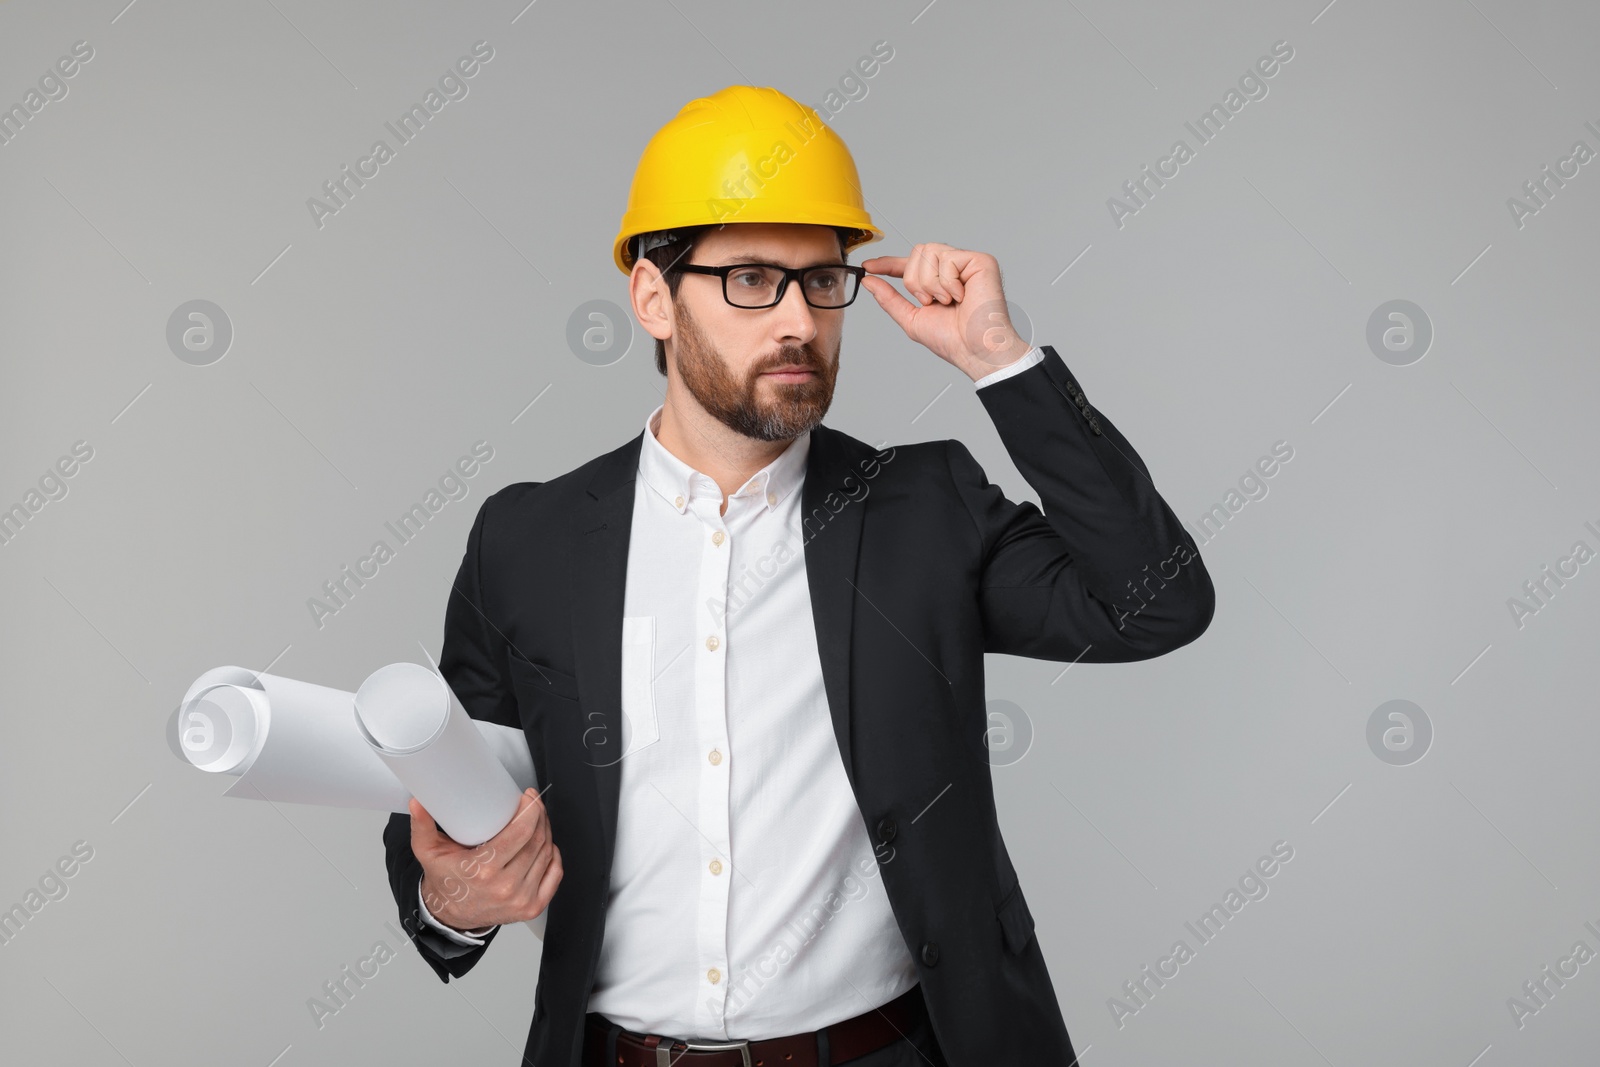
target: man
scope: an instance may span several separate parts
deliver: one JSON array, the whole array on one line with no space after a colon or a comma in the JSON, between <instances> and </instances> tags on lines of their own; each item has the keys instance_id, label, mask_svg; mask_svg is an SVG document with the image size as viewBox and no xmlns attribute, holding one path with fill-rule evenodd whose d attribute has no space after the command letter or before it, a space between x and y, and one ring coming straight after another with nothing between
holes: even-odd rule
<instances>
[{"instance_id":1,"label":"man","mask_svg":"<svg viewBox=\"0 0 1600 1067\"><path fill-rule=\"evenodd\" d=\"M1131 445L1089 402L1053 347L1029 348L1009 322L994 257L934 242L848 266L850 248L882 237L865 212L849 150L812 112L772 89L735 86L686 106L645 149L613 252L641 327L655 339L667 397L628 443L550 482L510 484L481 504L447 608L441 670L471 715L525 729L540 783L504 831L478 850L450 842L416 801L384 831L392 888L419 951L444 981L470 970L502 924L542 917L547 925L525 1062L548 1065L1035 1065L1076 1061L1022 892L998 829L985 743L984 652L1099 663L1151 659L1196 639L1213 617L1213 588L1196 549ZM1008 501L959 441L877 449L822 424L839 374L843 316L861 284L909 337L965 374L1044 508ZM884 278L901 278L915 305Z\"/></svg>"}]
</instances>

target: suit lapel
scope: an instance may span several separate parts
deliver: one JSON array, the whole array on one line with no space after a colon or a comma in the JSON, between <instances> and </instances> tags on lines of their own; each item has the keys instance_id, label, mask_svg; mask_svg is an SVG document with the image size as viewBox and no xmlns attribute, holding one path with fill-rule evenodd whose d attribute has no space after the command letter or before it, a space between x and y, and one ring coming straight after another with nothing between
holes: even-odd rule
<instances>
[{"instance_id":1,"label":"suit lapel","mask_svg":"<svg viewBox=\"0 0 1600 1067\"><path fill-rule=\"evenodd\" d=\"M587 497L577 516L578 546L571 608L576 672L587 715L599 716L592 726L604 729L600 736L621 742L621 646L628 557L638 464L643 434L603 457L586 489ZM852 782L850 681L853 616L864 502L856 497L865 478L852 470L846 437L821 424L812 431L801 501L805 560L816 637L831 720L847 774ZM602 855L608 871L615 845L620 789L620 762L603 759L596 753L594 774L603 839Z\"/></svg>"},{"instance_id":2,"label":"suit lapel","mask_svg":"<svg viewBox=\"0 0 1600 1067\"><path fill-rule=\"evenodd\" d=\"M634 439L604 456L586 488L587 498L577 514L577 555L574 565L571 611L575 668L587 718L586 730L598 728L609 744L591 752L602 833L602 855L608 871L615 842L620 786L620 763L605 754L620 750L622 742L620 703L622 624L625 602L627 566L639 457L644 431Z\"/></svg>"},{"instance_id":3,"label":"suit lapel","mask_svg":"<svg viewBox=\"0 0 1600 1067\"><path fill-rule=\"evenodd\" d=\"M812 431L802 496L804 550L813 617L827 700L836 738L851 785L856 781L852 757L850 688L853 614L856 595L856 571L864 509L863 499L851 499L846 493L858 493L865 480L850 468L852 458L845 446L849 438L821 424Z\"/></svg>"}]
</instances>

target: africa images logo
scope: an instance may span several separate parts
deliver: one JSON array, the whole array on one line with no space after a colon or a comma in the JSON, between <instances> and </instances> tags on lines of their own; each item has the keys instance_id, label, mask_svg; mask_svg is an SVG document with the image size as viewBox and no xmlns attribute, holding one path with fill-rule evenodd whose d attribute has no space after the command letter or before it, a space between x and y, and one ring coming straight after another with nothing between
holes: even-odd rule
<instances>
[{"instance_id":1,"label":"africa images logo","mask_svg":"<svg viewBox=\"0 0 1600 1067\"><path fill-rule=\"evenodd\" d=\"M359 190L380 173L380 168L395 159L399 148L409 144L448 103L465 99L470 91L469 83L494 56L494 49L483 39L472 45L471 54L460 58L437 79L437 88L430 85L420 102L414 103L393 122L385 122L385 126L397 143L393 147L382 137L374 141L368 154L357 159L353 173L349 164L342 165L338 177L324 182L322 188L326 201L315 196L307 198L306 205L317 228L323 230L327 216L335 215L349 204Z\"/></svg>"},{"instance_id":2,"label":"africa images logo","mask_svg":"<svg viewBox=\"0 0 1600 1067\"><path fill-rule=\"evenodd\" d=\"M1269 81L1296 55L1293 48L1285 39L1275 42L1269 55L1263 55L1238 78L1237 88L1229 87L1220 103L1214 103L1194 121L1183 124L1196 139L1195 147L1181 137L1173 143L1168 154L1157 159L1154 171L1145 163L1138 177L1125 181L1122 186L1126 199L1111 196L1106 203L1112 221L1119 230L1124 228L1126 218L1138 214L1167 182L1180 174L1181 168L1197 157L1198 148L1210 143L1249 102L1265 99L1269 91Z\"/></svg>"}]
</instances>

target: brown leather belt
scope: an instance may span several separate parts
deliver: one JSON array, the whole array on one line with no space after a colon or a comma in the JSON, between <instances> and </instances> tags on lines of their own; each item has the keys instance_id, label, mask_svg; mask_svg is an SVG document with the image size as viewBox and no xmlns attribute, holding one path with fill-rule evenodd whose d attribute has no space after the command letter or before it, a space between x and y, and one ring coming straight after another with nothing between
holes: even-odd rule
<instances>
[{"instance_id":1,"label":"brown leather belt","mask_svg":"<svg viewBox=\"0 0 1600 1067\"><path fill-rule=\"evenodd\" d=\"M692 1042L620 1029L617 1035L615 1064L606 1064L606 1042L609 1026L597 1012L587 1015L583 1060L584 1067L754 1067L759 1063L769 1067L825 1067L818 1064L818 1032L812 1032L755 1041ZM828 1067L868 1054L906 1036L924 1008L920 986L914 985L910 990L882 1006L825 1028L829 1056Z\"/></svg>"}]
</instances>

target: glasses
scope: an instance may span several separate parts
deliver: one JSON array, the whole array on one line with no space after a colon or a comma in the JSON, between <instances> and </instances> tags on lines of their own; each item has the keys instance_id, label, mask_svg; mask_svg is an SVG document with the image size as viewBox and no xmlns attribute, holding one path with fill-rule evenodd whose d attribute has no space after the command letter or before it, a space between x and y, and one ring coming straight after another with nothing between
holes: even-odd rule
<instances>
[{"instance_id":1,"label":"glasses","mask_svg":"<svg viewBox=\"0 0 1600 1067\"><path fill-rule=\"evenodd\" d=\"M769 308L780 303L791 280L799 280L806 304L819 309L839 309L850 305L858 294L860 281L866 272L864 267L845 265L826 265L803 268L791 268L769 264L742 263L716 267L694 264L678 264L677 270L721 277L724 299L732 306L748 309Z\"/></svg>"}]
</instances>

